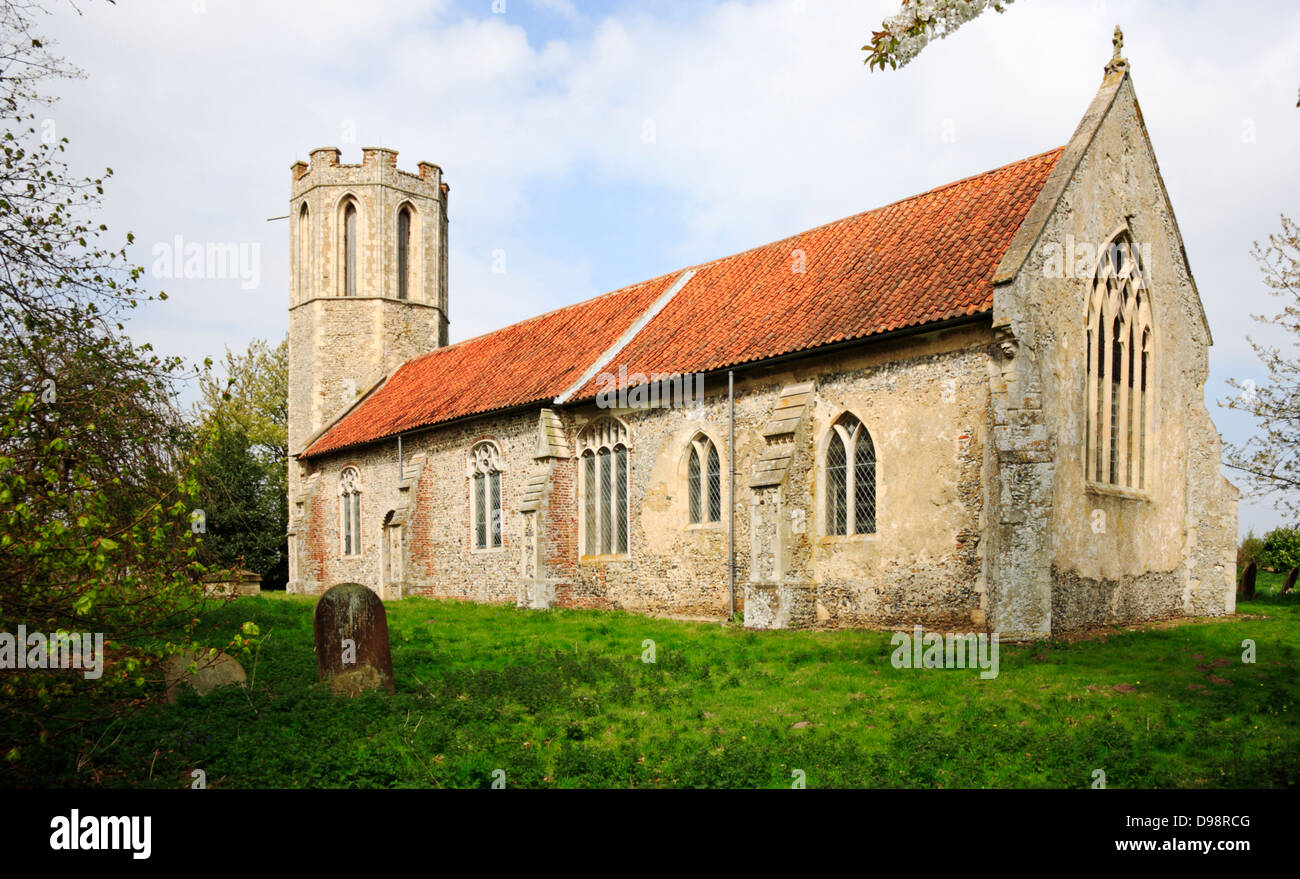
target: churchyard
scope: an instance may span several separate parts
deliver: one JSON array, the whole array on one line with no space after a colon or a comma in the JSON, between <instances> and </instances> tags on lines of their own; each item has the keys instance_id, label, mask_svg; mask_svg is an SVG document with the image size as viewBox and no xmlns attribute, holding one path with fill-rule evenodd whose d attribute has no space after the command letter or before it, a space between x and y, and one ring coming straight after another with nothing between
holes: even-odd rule
<instances>
[{"instance_id":1,"label":"churchyard","mask_svg":"<svg viewBox=\"0 0 1300 879\"><path fill-rule=\"evenodd\" d=\"M1292 721L1300 703L1300 601L1280 594L1283 576L1260 571L1257 597L1228 620L1111 629L1074 640L1001 646L998 677L982 680L978 670L895 668L890 631L749 631L737 626L648 618L619 611L529 610L465 602L412 599L386 604L395 689L347 694L320 683L313 643L313 597L262 594L216 606L203 620L213 643L243 620L255 620L263 641L246 666L247 683L150 705L87 740L75 761L61 751L45 769L50 784L172 788L191 787L198 769L209 788L338 787L1065 787L1151 788L1288 787L1300 780L1300 727ZM1255 642L1255 663L1242 662L1246 639Z\"/></svg>"}]
</instances>

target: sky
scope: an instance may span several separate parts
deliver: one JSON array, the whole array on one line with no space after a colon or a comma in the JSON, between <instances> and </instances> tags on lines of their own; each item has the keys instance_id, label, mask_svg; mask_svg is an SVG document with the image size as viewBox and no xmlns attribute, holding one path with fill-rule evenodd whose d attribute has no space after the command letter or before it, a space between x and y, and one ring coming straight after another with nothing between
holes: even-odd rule
<instances>
[{"instance_id":1,"label":"sky","mask_svg":"<svg viewBox=\"0 0 1300 879\"><path fill-rule=\"evenodd\" d=\"M867 72L860 48L899 0L656 0L596 2L573 0L123 0L50 0L52 13L37 26L86 77L57 85L58 102L40 113L42 129L68 138L71 169L89 176L113 168L100 218L118 234L135 233L131 257L170 298L137 310L128 327L134 338L196 362L261 338L277 342L287 331L288 223L269 219L288 213L290 165L318 146L339 146L345 163L359 161L363 145L397 149L399 167L413 171L419 160L440 164L450 189L450 329L452 342L685 266L737 252L1059 146L1069 139L1100 84L1114 26L1122 24L1133 80L1214 337L1206 402L1225 441L1241 443L1256 429L1250 417L1223 408L1228 377L1266 382L1246 336L1290 346L1251 317L1279 310L1251 256L1252 243L1279 229L1279 214L1300 215L1300 3L1018 0L1003 14L987 13L897 71ZM183 243L234 243L248 260L240 277L155 277L158 247ZM1239 527L1260 533L1283 522L1270 500L1242 499Z\"/></svg>"}]
</instances>

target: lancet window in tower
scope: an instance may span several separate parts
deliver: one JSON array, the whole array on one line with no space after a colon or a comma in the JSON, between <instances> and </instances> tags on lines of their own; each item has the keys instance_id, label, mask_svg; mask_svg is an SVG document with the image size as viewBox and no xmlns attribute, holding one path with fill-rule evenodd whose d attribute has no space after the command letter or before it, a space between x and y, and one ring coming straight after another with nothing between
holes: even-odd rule
<instances>
[{"instance_id":1,"label":"lancet window in tower","mask_svg":"<svg viewBox=\"0 0 1300 879\"><path fill-rule=\"evenodd\" d=\"M298 297L301 301L311 297L312 283L311 224L307 203L302 203L298 217L297 238Z\"/></svg>"},{"instance_id":2,"label":"lancet window in tower","mask_svg":"<svg viewBox=\"0 0 1300 879\"><path fill-rule=\"evenodd\" d=\"M358 213L355 204L350 203L345 207L343 223L343 248L345 292L345 296L357 296L357 290Z\"/></svg>"},{"instance_id":3,"label":"lancet window in tower","mask_svg":"<svg viewBox=\"0 0 1300 879\"><path fill-rule=\"evenodd\" d=\"M404 300L408 298L410 285L410 257L412 218L412 211L410 205L404 205L398 213L397 224L397 298Z\"/></svg>"}]
</instances>

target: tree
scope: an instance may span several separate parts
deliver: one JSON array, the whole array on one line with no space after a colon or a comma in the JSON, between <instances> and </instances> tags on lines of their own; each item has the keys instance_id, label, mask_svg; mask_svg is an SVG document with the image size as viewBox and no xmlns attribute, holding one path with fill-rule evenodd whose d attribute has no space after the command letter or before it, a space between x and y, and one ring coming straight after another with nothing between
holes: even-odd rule
<instances>
[{"instance_id":1,"label":"tree","mask_svg":"<svg viewBox=\"0 0 1300 879\"><path fill-rule=\"evenodd\" d=\"M253 443L241 429L217 432L206 445L196 475L205 521L206 534L200 556L209 565L223 569L244 568L261 574L264 588L283 588L287 579L286 533L287 527L287 502L284 491L285 479L283 470L272 470L257 454Z\"/></svg>"},{"instance_id":2,"label":"tree","mask_svg":"<svg viewBox=\"0 0 1300 879\"><path fill-rule=\"evenodd\" d=\"M200 383L202 399L196 410L203 447L197 478L206 518L207 535L201 555L205 562L224 568L244 567L262 575L264 588L279 589L287 583L287 407L288 337L272 350L264 340L254 340L246 354L236 355L227 350L224 383L214 376L205 376Z\"/></svg>"},{"instance_id":3,"label":"tree","mask_svg":"<svg viewBox=\"0 0 1300 879\"><path fill-rule=\"evenodd\" d=\"M1238 393L1224 402L1230 408L1247 412L1259 420L1259 433L1240 446L1228 445L1225 454L1227 465L1246 476L1249 491L1256 496L1273 496L1278 508L1286 511L1293 520L1300 516L1300 359L1296 358L1293 349L1286 351L1247 339L1269 374L1267 382L1262 388L1250 380L1231 379L1229 383ZM1279 233L1269 235L1267 246L1256 242L1252 251L1272 295L1282 297L1285 303L1282 311L1272 316L1255 315L1256 320L1283 330L1294 338L1300 338L1300 226L1283 214Z\"/></svg>"},{"instance_id":4,"label":"tree","mask_svg":"<svg viewBox=\"0 0 1300 879\"><path fill-rule=\"evenodd\" d=\"M205 375L200 381L201 401L197 412L204 424L217 427L226 432L236 429L242 431L256 448L257 452L282 469L287 466L288 452L287 428L288 336L273 349L263 340L254 340L244 355L235 355L227 348L225 362L226 380L224 384L215 376Z\"/></svg>"},{"instance_id":5,"label":"tree","mask_svg":"<svg viewBox=\"0 0 1300 879\"><path fill-rule=\"evenodd\" d=\"M1014 0L903 0L899 12L882 23L882 30L873 32L871 42L861 48L869 54L863 61L871 69L884 69L887 64L892 69L908 64L935 38L943 39L990 8L1002 13Z\"/></svg>"},{"instance_id":6,"label":"tree","mask_svg":"<svg viewBox=\"0 0 1300 879\"><path fill-rule=\"evenodd\" d=\"M80 669L32 667L0 674L0 758L9 762L5 783L25 783L45 760L88 765L100 730L139 702L158 659L192 647L196 613L202 606L200 539L189 526L196 493L184 419L171 401L183 364L130 342L120 319L151 295L140 286L142 270L127 260L125 244L104 244L107 228L88 221L112 170L97 178L73 178L60 158L68 141L37 125L34 108L49 101L40 94L47 80L81 75L77 69L51 54L33 24L45 11L39 3L0 1L0 113L5 122L0 161L0 327L7 339L0 351L0 632L11 636L0 645L0 657L12 669L19 649L29 663L49 661L43 642L17 643L16 632L100 635L103 644L97 678ZM67 740L69 748L40 747Z\"/></svg>"}]
</instances>

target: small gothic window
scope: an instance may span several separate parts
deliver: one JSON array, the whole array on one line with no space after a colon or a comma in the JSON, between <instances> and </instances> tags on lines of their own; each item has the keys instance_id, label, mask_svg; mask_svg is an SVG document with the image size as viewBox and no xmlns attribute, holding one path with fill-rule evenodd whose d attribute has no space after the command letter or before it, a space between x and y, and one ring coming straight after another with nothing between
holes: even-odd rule
<instances>
[{"instance_id":1,"label":"small gothic window","mask_svg":"<svg viewBox=\"0 0 1300 879\"><path fill-rule=\"evenodd\" d=\"M357 262L358 220L356 204L349 202L344 211L343 236L343 241L345 296L357 296Z\"/></svg>"},{"instance_id":2,"label":"small gothic window","mask_svg":"<svg viewBox=\"0 0 1300 879\"><path fill-rule=\"evenodd\" d=\"M473 545L475 549L493 549L502 547L502 526L501 455L496 445L488 440L477 444L471 449L469 469L471 484L471 514Z\"/></svg>"},{"instance_id":3,"label":"small gothic window","mask_svg":"<svg viewBox=\"0 0 1300 879\"><path fill-rule=\"evenodd\" d=\"M360 476L356 467L349 467L344 469L340 475L340 513L342 554L346 556L362 555L361 533Z\"/></svg>"},{"instance_id":4,"label":"small gothic window","mask_svg":"<svg viewBox=\"0 0 1300 879\"><path fill-rule=\"evenodd\" d=\"M587 426L580 435L580 508L583 512L581 524L581 543L584 555L609 554L627 554L629 545L628 526L629 468L627 428L619 419L604 417Z\"/></svg>"},{"instance_id":5,"label":"small gothic window","mask_svg":"<svg viewBox=\"0 0 1300 879\"><path fill-rule=\"evenodd\" d=\"M720 460L716 447L708 437L701 433L690 442L688 464L688 507L690 524L721 521L721 493Z\"/></svg>"},{"instance_id":6,"label":"small gothic window","mask_svg":"<svg viewBox=\"0 0 1300 879\"><path fill-rule=\"evenodd\" d=\"M1089 300L1087 320L1087 375L1085 408L1088 416L1085 467L1086 479L1096 483L1137 490L1146 490L1153 401L1151 390L1152 348L1152 321L1148 288L1138 252L1127 233L1122 233L1101 250Z\"/></svg>"},{"instance_id":7,"label":"small gothic window","mask_svg":"<svg viewBox=\"0 0 1300 879\"><path fill-rule=\"evenodd\" d=\"M877 460L873 442L869 433L859 420L846 413L833 425L825 453L825 485L826 491L825 524L827 535L870 534L876 532L876 480Z\"/></svg>"},{"instance_id":8,"label":"small gothic window","mask_svg":"<svg viewBox=\"0 0 1300 879\"><path fill-rule=\"evenodd\" d=\"M404 205L398 214L397 233L397 295L399 299L407 300L409 293L410 270L409 263L409 255L411 239L411 209L409 205Z\"/></svg>"}]
</instances>

